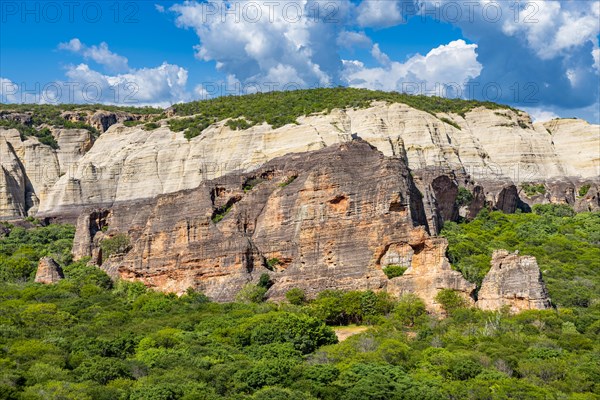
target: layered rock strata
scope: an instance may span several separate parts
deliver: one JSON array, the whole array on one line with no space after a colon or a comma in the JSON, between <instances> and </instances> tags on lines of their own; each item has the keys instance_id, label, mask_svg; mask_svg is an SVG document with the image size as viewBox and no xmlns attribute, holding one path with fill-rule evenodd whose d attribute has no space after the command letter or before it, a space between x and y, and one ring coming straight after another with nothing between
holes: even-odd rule
<instances>
[{"instance_id":1,"label":"layered rock strata","mask_svg":"<svg viewBox=\"0 0 600 400\"><path fill-rule=\"evenodd\" d=\"M72 148L68 148L66 132L54 132L61 147L56 151L32 138L22 142L15 131L0 129L0 134L13 148L3 151L0 160L4 175L0 189L0 217L18 217L37 213L41 216L76 216L86 206L109 207L118 202L153 198L159 195L195 188L203 182L239 170L247 172L256 169L270 160L288 154L316 150L359 137L376 146L384 155L405 159L427 204L430 226L438 225L440 219L456 216L456 211L448 201L449 195L440 195L441 182L433 183L439 176L447 176L457 184L473 190L479 185L486 203L494 205L499 201L501 209L512 210L519 205L513 192L500 193L506 187L514 184L521 200L526 203L563 202L582 210L599 209L597 191L600 169L600 127L580 120L556 120L541 124L532 124L527 114L510 110L475 109L462 116L454 114L432 115L401 104L374 103L371 108L352 110L334 110L329 114L321 114L298 118L298 124L274 129L265 124L241 131L233 131L222 121L210 126L199 136L189 141L182 134L170 131L164 122L158 129L147 131L139 127L126 128L120 123L131 117L126 115L97 115L94 120L101 129L108 128L93 145L84 132L71 133ZM548 190L534 197L524 196L520 189L522 183L543 183ZM578 196L579 188L589 183L595 196ZM446 118L454 122L460 129L446 123L439 118ZM15 157L22 163L20 169L14 166ZM444 205L437 211L435 203Z\"/></svg>"}]
</instances>

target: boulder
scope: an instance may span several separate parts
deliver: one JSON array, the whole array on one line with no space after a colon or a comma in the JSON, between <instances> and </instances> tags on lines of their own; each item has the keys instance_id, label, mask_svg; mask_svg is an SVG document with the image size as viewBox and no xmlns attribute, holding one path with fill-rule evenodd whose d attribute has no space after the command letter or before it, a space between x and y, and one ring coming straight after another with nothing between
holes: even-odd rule
<instances>
[{"instance_id":1,"label":"boulder","mask_svg":"<svg viewBox=\"0 0 600 400\"><path fill-rule=\"evenodd\" d=\"M513 313L531 309L547 309L552 306L535 257L531 256L520 256L518 252L512 253L505 250L495 250L492 256L491 268L484 279L478 294L477 307L486 310L497 310L508 305Z\"/></svg>"},{"instance_id":2,"label":"boulder","mask_svg":"<svg viewBox=\"0 0 600 400\"><path fill-rule=\"evenodd\" d=\"M37 271L35 278L36 283L48 284L52 284L56 283L61 280L65 278L61 267L57 264L55 260L49 257L45 257L39 260Z\"/></svg>"}]
</instances>

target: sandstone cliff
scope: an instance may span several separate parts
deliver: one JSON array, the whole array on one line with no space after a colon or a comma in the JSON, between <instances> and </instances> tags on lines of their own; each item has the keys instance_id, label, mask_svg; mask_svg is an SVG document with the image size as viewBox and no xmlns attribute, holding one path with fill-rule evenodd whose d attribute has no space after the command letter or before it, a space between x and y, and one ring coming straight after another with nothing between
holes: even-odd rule
<instances>
[{"instance_id":1,"label":"sandstone cliff","mask_svg":"<svg viewBox=\"0 0 600 400\"><path fill-rule=\"evenodd\" d=\"M457 213L447 201L448 196L441 200L432 180L445 174L458 185L474 190L478 185L485 203L495 206L503 189L514 184L518 191L502 201L502 208L518 204L517 195L526 203L567 202L581 209L599 209L598 198L580 198L574 195L583 184L592 183L592 193L598 193L600 127L577 120L559 120L533 125L525 113L509 110L474 109L463 116L452 114L432 115L399 103L387 104L375 102L371 108L341 110L298 118L298 124L274 129L265 124L241 131L233 131L222 121L208 127L200 136L188 141L179 133L171 132L166 125L151 131L136 127L127 128L119 123L131 117L116 115L85 116L106 131L94 144L85 131L54 132L61 147L55 151L31 138L22 142L14 130L0 130L0 134L13 148L2 150L3 183L0 187L0 217L14 217L37 213L41 216L69 215L74 219L85 205L109 206L118 202L152 198L159 195L197 187L200 183L237 170L252 171L272 159L286 154L317 150L336 143L349 142L353 136L362 138L376 147L385 155L406 159L427 204L427 215L433 229L442 220ZM548 189L545 194L530 198L519 192L521 184L527 182L543 183ZM15 198L19 206L7 206L8 198ZM459 129L439 119L446 118L456 124ZM21 169L15 167L15 158L22 163Z\"/></svg>"},{"instance_id":2,"label":"sandstone cliff","mask_svg":"<svg viewBox=\"0 0 600 400\"><path fill-rule=\"evenodd\" d=\"M245 283L256 281L262 273L270 274L274 282L268 293L271 298L281 299L291 287L301 287L311 296L326 288L349 289L383 289L389 281L382 271L390 246L420 246L429 239L424 227L425 216L410 174L401 159L385 157L364 141L352 141L313 152L290 155L276 159L250 173L234 174L202 183L198 188L160 196L156 200L115 204L107 215L108 237L125 232L131 239L131 250L126 255L102 260L102 267L112 275L128 279L138 279L157 289L182 293L189 287L200 289L213 299L224 301L234 299L236 293ZM97 218L82 217L79 222L75 251L77 256L92 255L97 236L105 234L97 229ZM98 210L90 215L101 215Z\"/></svg>"}]
</instances>

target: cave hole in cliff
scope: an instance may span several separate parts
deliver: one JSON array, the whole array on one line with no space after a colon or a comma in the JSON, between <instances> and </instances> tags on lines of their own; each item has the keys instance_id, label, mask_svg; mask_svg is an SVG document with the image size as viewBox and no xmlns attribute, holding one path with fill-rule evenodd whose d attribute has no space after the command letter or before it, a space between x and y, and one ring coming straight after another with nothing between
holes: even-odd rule
<instances>
[{"instance_id":1,"label":"cave hole in cliff","mask_svg":"<svg viewBox=\"0 0 600 400\"><path fill-rule=\"evenodd\" d=\"M338 204L345 200L346 198L346 196L342 195L337 195L337 196L330 200L329 201L330 204Z\"/></svg>"},{"instance_id":2,"label":"cave hole in cliff","mask_svg":"<svg viewBox=\"0 0 600 400\"><path fill-rule=\"evenodd\" d=\"M263 182L265 180L262 176L256 177L257 176L250 177L244 181L243 185L242 183L242 188L245 193L249 192L250 191L256 186Z\"/></svg>"},{"instance_id":3,"label":"cave hole in cliff","mask_svg":"<svg viewBox=\"0 0 600 400\"><path fill-rule=\"evenodd\" d=\"M266 171L260 174L260 178L263 180L269 180L269 181L273 179L275 175L274 171L270 170L268 171Z\"/></svg>"},{"instance_id":4,"label":"cave hole in cliff","mask_svg":"<svg viewBox=\"0 0 600 400\"><path fill-rule=\"evenodd\" d=\"M398 201L394 201L390 203L389 210L391 212L402 212L406 210L406 206Z\"/></svg>"}]
</instances>

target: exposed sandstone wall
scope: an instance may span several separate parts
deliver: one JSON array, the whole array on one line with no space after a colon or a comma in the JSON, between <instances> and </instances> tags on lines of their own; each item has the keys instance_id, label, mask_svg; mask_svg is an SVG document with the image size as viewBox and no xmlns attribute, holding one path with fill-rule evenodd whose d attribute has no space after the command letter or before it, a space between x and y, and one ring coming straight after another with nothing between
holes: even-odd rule
<instances>
[{"instance_id":1,"label":"exposed sandstone wall","mask_svg":"<svg viewBox=\"0 0 600 400\"><path fill-rule=\"evenodd\" d=\"M318 149L337 143L349 141L354 134L375 146L386 155L405 159L416 177L421 170L433 170L435 176L424 181L421 190L426 202L434 203L440 199L428 191L433 179L443 175L451 176L463 187L465 177L484 187L491 197L498 197L499 191L486 186L482 181L517 185L521 182L551 182L556 177L562 177L577 189L589 178L597 185L599 164L597 149L600 144L600 127L576 120L553 122L549 125L531 125L526 114L505 110L476 109L462 116L439 114L451 119L460 126L459 130L430 114L413 109L405 105L375 103L372 108L356 110L334 110L331 114L301 117L298 125L288 125L274 130L265 124L242 131L233 131L220 122L206 129L201 136L188 141L179 133L173 133L166 126L152 131L145 131L140 127L126 128L118 123L111 126L82 158L78 155L67 171L51 157L52 150L46 146L34 159L43 159L45 168L42 180L30 178L33 185L31 213L35 212L38 198L42 216L78 213L84 205L109 206L116 202L137 200L197 187L201 182L222 176L234 170L250 171L279 156ZM22 160L27 175L40 175L35 168ZM541 200L533 199L526 202L553 201L550 196ZM126 117L104 116L119 122ZM428 211L429 221L439 217ZM581 208L595 204L587 202ZM572 204L578 207L579 199Z\"/></svg>"},{"instance_id":2,"label":"exposed sandstone wall","mask_svg":"<svg viewBox=\"0 0 600 400\"><path fill-rule=\"evenodd\" d=\"M497 310L505 306L509 306L512 312L517 312L532 309L547 309L552 306L535 257L529 256L520 256L516 253L510 253L505 250L495 250L492 256L491 269L485 277L478 293L477 307L486 310Z\"/></svg>"},{"instance_id":3,"label":"exposed sandstone wall","mask_svg":"<svg viewBox=\"0 0 600 400\"><path fill-rule=\"evenodd\" d=\"M275 283L269 291L270 298L281 299L291 287L301 287L310 297L327 288L348 289L384 289L388 281L382 270L382 260L391 246L403 244L418 247L429 238L420 222L424 220L423 210L411 203L412 179L404 163L396 158L387 158L364 141L355 141L312 152L287 156L272 161L252 173L235 174L203 183L199 188L161 196L154 201L117 205L111 209L106 235L111 236L119 232L127 232L132 241L132 249L126 256L109 258L102 265L111 275L129 279L140 279L151 287L182 293L189 287L198 288L214 299L221 301L232 300L243 284L257 280L262 273L269 273ZM89 217L83 216L80 223L87 239L89 230ZM85 250L93 238L82 241Z\"/></svg>"},{"instance_id":4,"label":"exposed sandstone wall","mask_svg":"<svg viewBox=\"0 0 600 400\"><path fill-rule=\"evenodd\" d=\"M428 238L413 246L409 252L404 254L408 254L406 265L409 267L402 276L391 279L387 287L387 291L395 295L400 295L408 293L414 293L424 300L427 307L430 311L441 312L441 307L434 299L441 289L451 289L457 291L468 304L474 305L473 295L476 285L466 280L460 272L452 270L449 262L445 255L447 247L447 241L443 238Z\"/></svg>"}]
</instances>

